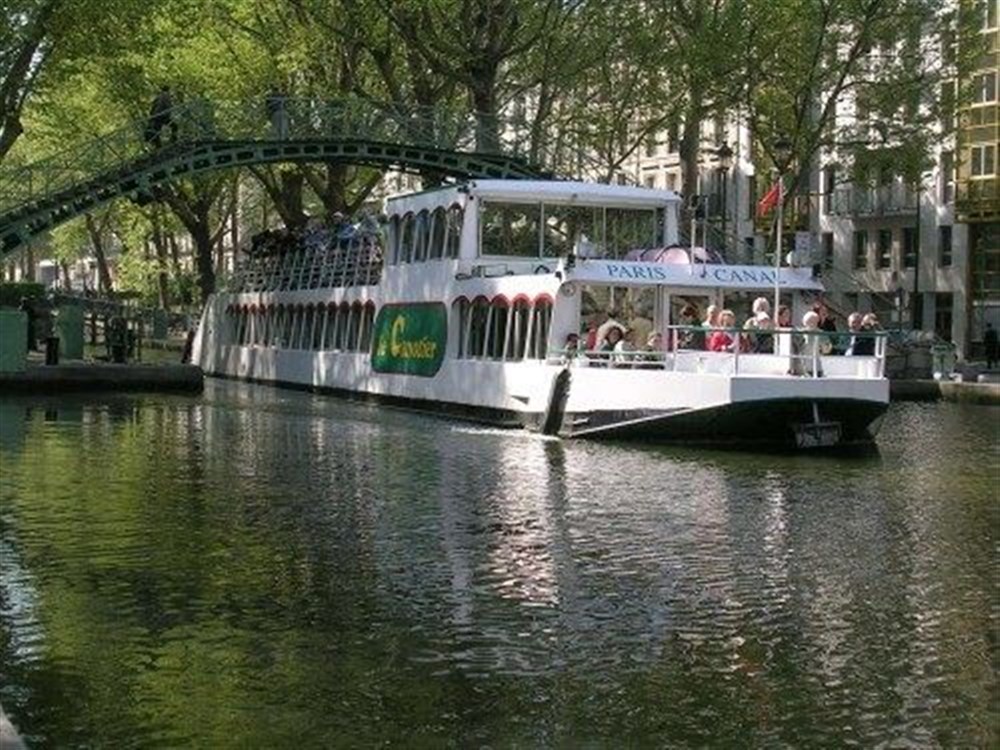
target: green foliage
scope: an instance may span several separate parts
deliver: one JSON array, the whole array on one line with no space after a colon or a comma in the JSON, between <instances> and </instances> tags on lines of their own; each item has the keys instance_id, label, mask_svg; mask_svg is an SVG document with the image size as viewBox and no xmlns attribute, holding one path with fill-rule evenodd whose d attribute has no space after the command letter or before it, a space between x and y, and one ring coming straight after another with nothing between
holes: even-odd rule
<instances>
[{"instance_id":1,"label":"green foliage","mask_svg":"<svg viewBox=\"0 0 1000 750\"><path fill-rule=\"evenodd\" d=\"M18 307L23 299L37 300L43 298L45 294L45 289L43 284L31 282L4 282L0 284L0 307Z\"/></svg>"}]
</instances>

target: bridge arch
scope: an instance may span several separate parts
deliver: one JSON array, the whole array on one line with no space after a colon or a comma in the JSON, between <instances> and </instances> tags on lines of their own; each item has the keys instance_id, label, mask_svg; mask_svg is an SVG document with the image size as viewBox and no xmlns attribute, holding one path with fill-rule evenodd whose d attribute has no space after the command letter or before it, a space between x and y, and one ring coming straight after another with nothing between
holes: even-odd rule
<instances>
[{"instance_id":1,"label":"bridge arch","mask_svg":"<svg viewBox=\"0 0 1000 750\"><path fill-rule=\"evenodd\" d=\"M479 178L523 179L547 176L541 168L525 159L523 144L517 140L518 126L500 123L501 130L515 135L487 149L479 146L471 125L476 118L443 119L440 113L400 113L390 106L368 102L336 103L335 129L330 127L331 117L325 110L331 103L299 102L298 111L308 111L309 116L290 120L294 127L285 127L279 136L270 130L266 118L249 116L247 110L256 114L257 103L226 103L225 108L198 101L174 111L171 122L177 124L171 144L153 150L142 136L143 124L132 124L81 149L13 170L0 170L0 257L58 225L118 198L154 194L157 187L179 178L232 167L279 163L337 163L395 169L412 173L431 173L460 179Z\"/></svg>"}]
</instances>

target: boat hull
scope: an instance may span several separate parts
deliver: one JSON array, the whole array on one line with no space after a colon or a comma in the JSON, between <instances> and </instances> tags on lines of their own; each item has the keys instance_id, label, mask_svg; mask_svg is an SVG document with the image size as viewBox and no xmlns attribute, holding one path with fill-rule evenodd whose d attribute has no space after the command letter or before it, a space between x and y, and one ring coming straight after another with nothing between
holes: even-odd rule
<instances>
[{"instance_id":1,"label":"boat hull","mask_svg":"<svg viewBox=\"0 0 1000 750\"><path fill-rule=\"evenodd\" d=\"M697 409L680 409L668 412L654 412L567 414L564 430L565 436L607 439L633 439L648 442L672 442L720 445L765 445L808 448L869 444L874 441L888 404L876 401L828 398L789 398L738 402Z\"/></svg>"}]
</instances>

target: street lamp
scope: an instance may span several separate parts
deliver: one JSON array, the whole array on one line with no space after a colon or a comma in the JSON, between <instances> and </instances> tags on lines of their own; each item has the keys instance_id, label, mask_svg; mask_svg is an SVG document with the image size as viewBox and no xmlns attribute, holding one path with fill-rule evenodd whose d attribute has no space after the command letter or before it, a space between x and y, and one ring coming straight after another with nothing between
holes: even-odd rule
<instances>
[{"instance_id":1,"label":"street lamp","mask_svg":"<svg viewBox=\"0 0 1000 750\"><path fill-rule=\"evenodd\" d=\"M728 238L726 233L727 211L727 174L732 165L733 152L728 143L724 142L717 148L716 155L719 161L719 168L722 178L721 184L722 202L721 210L722 214L722 220L721 227L723 246L723 258L728 254L724 251L728 248Z\"/></svg>"},{"instance_id":2,"label":"street lamp","mask_svg":"<svg viewBox=\"0 0 1000 750\"><path fill-rule=\"evenodd\" d=\"M780 269L783 250L783 210L784 198L783 175L792 157L792 143L786 138L780 135L773 144L773 152L778 173L778 195L774 282L774 304L773 313L776 321L780 304Z\"/></svg>"}]
</instances>

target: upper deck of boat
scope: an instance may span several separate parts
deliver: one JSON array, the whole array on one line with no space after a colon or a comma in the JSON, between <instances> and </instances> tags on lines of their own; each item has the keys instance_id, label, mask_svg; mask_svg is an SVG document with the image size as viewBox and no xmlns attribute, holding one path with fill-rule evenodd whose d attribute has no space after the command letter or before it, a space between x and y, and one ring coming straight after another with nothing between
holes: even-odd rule
<instances>
[{"instance_id":1,"label":"upper deck of boat","mask_svg":"<svg viewBox=\"0 0 1000 750\"><path fill-rule=\"evenodd\" d=\"M388 215L398 215L457 204L464 206L469 198L520 203L531 202L544 202L552 204L569 204L585 206L605 206L656 209L679 204L682 198L673 191L642 187L571 181L539 180L475 180L389 197L386 202Z\"/></svg>"}]
</instances>

